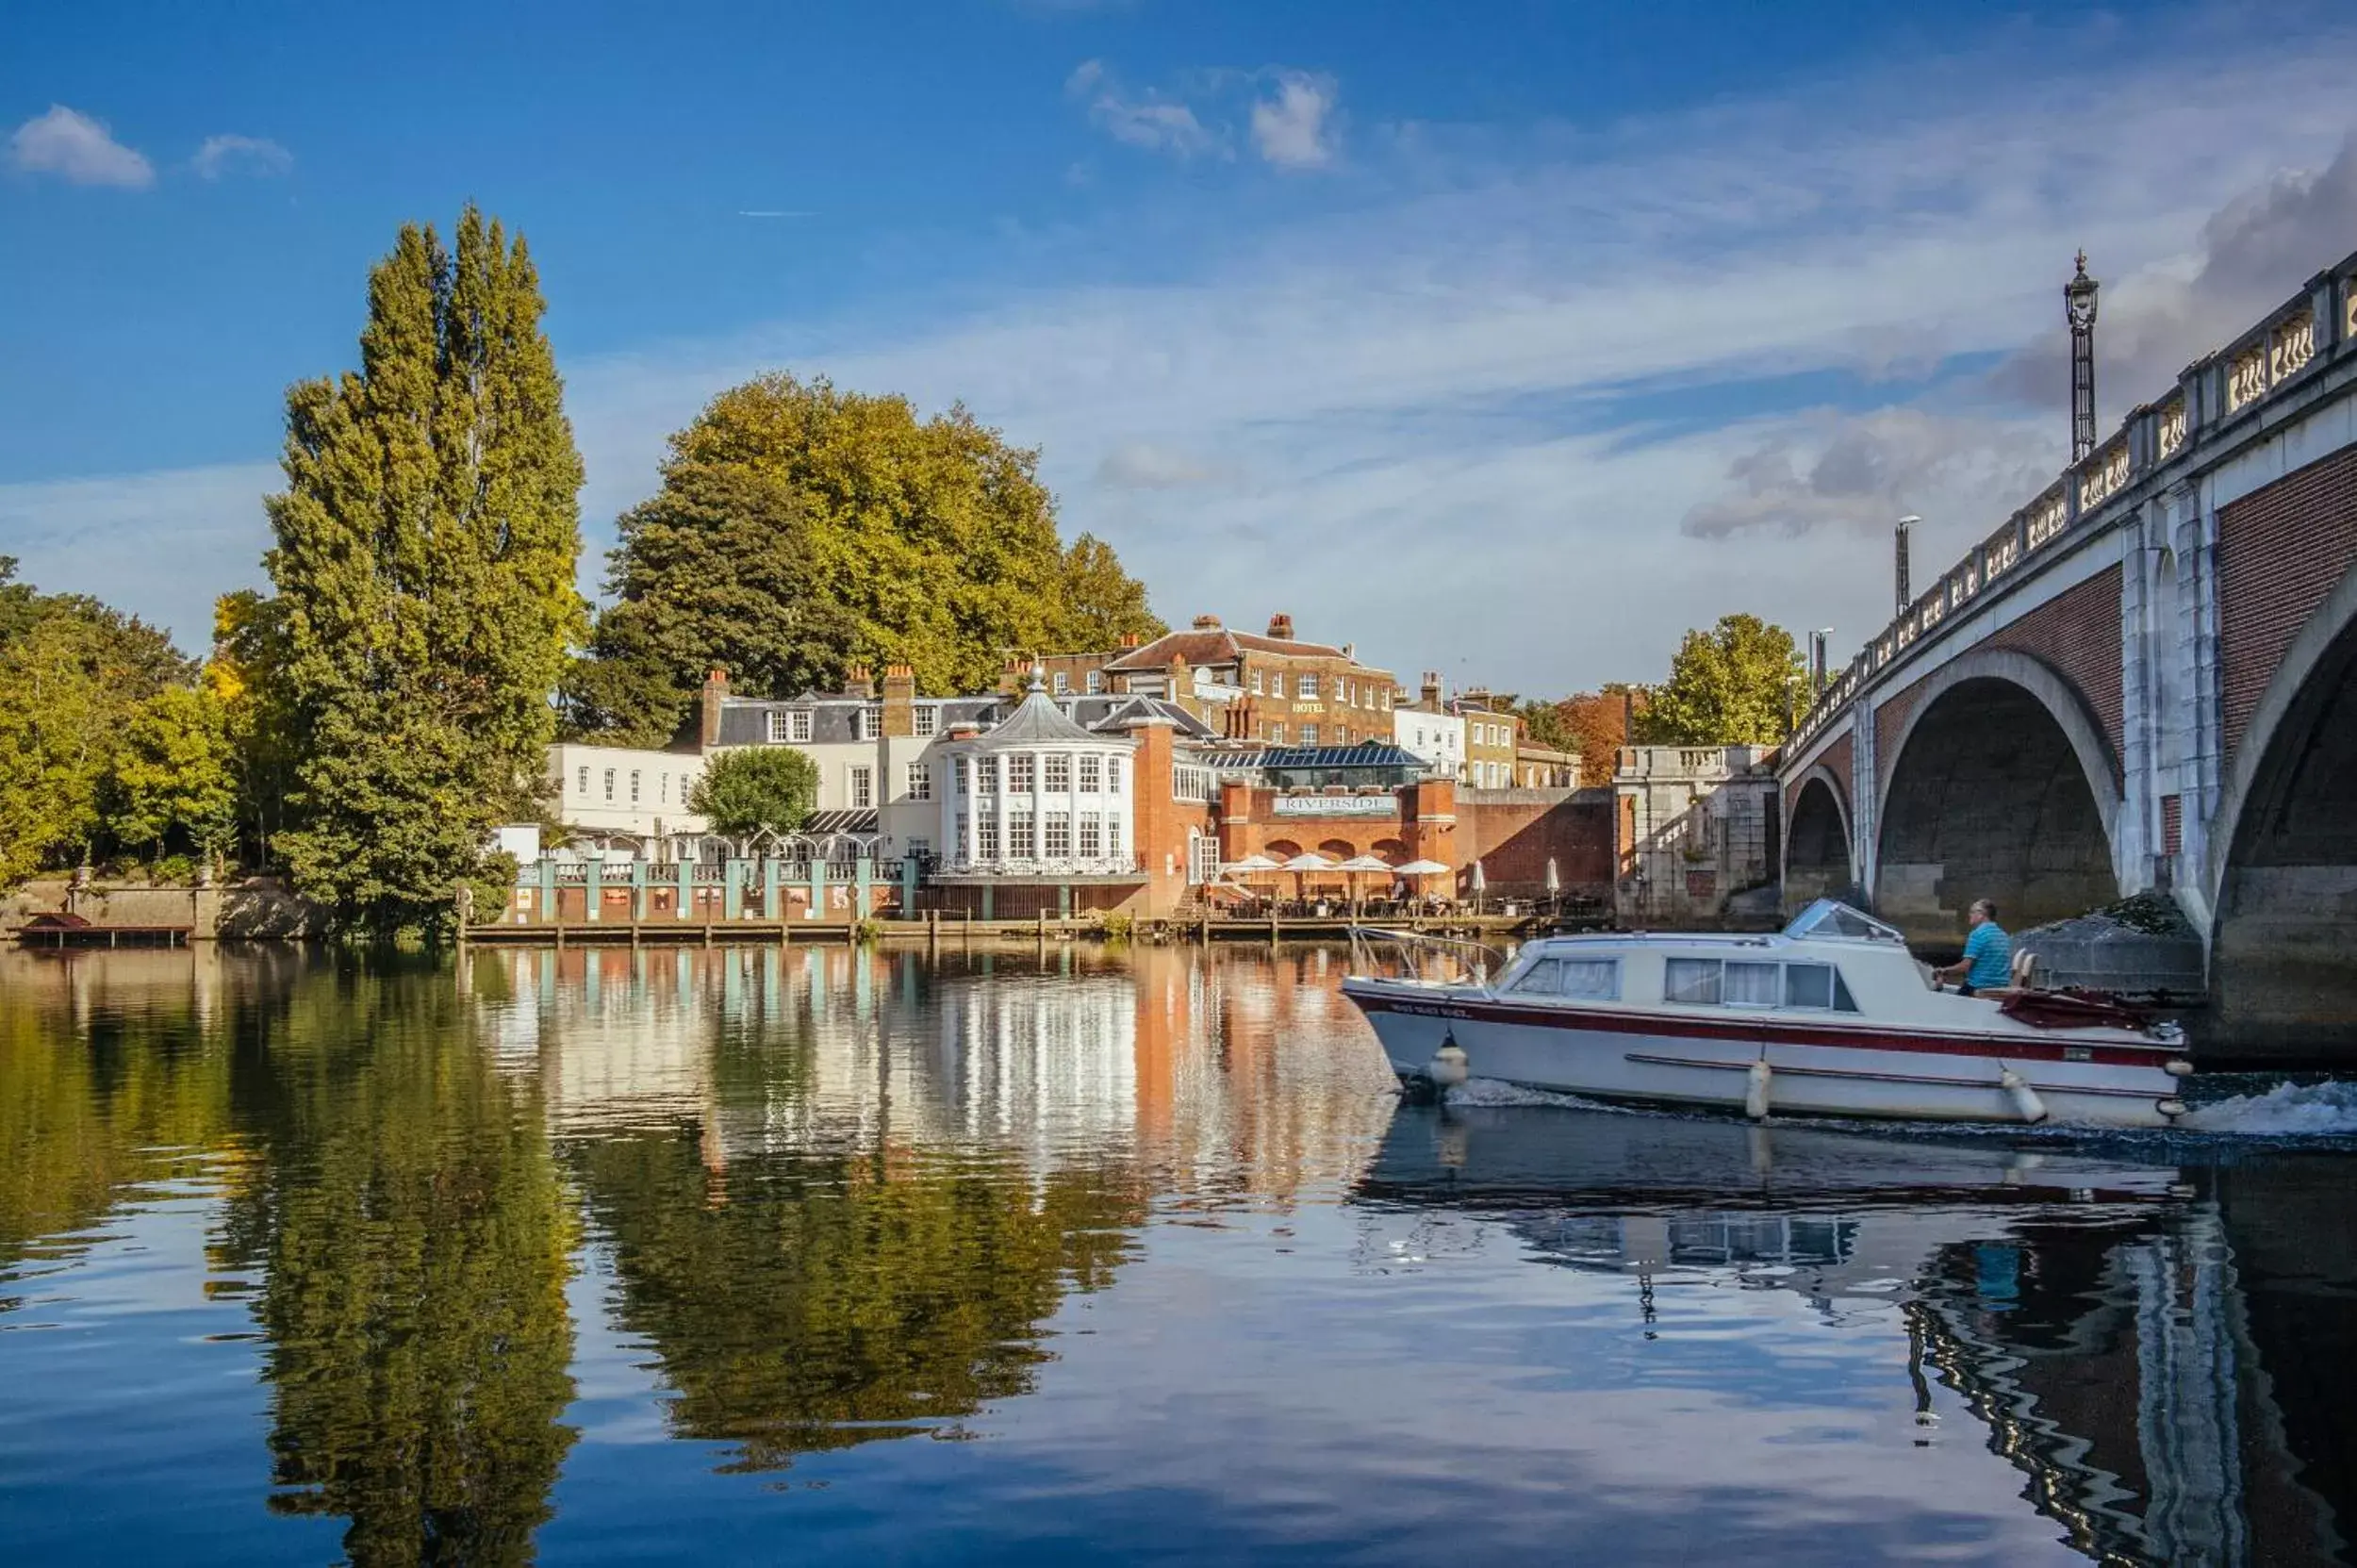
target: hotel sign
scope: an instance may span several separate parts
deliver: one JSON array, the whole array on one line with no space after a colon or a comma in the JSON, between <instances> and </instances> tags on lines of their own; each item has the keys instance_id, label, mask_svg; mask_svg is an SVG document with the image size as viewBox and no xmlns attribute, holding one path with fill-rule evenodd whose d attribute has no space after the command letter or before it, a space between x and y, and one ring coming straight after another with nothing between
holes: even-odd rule
<instances>
[{"instance_id":1,"label":"hotel sign","mask_svg":"<svg viewBox=\"0 0 2357 1568\"><path fill-rule=\"evenodd\" d=\"M1274 802L1275 814L1281 817L1396 817L1396 803L1389 793L1378 796L1327 796L1306 795L1277 796Z\"/></svg>"}]
</instances>

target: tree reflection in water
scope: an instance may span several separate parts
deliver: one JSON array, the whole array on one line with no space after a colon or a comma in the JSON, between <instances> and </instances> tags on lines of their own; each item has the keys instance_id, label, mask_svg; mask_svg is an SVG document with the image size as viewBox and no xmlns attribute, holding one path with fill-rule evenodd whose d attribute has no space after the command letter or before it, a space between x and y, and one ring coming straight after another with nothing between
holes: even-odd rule
<instances>
[{"instance_id":1,"label":"tree reflection in water","mask_svg":"<svg viewBox=\"0 0 2357 1568\"><path fill-rule=\"evenodd\" d=\"M655 1349L677 1436L735 1444L734 1469L772 1470L805 1453L927 1429L945 1436L985 1403L1027 1393L1045 1352L1038 1338L1065 1291L1099 1288L1127 1254L1145 1202L1132 1179L1084 1167L1031 1176L1004 1157L918 1152L759 1152L732 1159L724 1175L706 1169L701 1131L683 1130L676 1137L636 1136L585 1144L574 1158L593 1225L610 1241L619 1281L616 1316Z\"/></svg>"},{"instance_id":2,"label":"tree reflection in water","mask_svg":"<svg viewBox=\"0 0 2357 1568\"><path fill-rule=\"evenodd\" d=\"M531 1085L502 1078L472 1041L447 973L397 972L313 979L272 1022L239 1099L260 1156L253 1183L231 1198L230 1234L267 1273L255 1313L269 1336L273 1510L348 1517L345 1549L355 1564L528 1562L534 1530L550 1516L549 1493L575 1434L557 1420L571 1397L572 1332L564 1293L576 1230Z\"/></svg>"}]
</instances>

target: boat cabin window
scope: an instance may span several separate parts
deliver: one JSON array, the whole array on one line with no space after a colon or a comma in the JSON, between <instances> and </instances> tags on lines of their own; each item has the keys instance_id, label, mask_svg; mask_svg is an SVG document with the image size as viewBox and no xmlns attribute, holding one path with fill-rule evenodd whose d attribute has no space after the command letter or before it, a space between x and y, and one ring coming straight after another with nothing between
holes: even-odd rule
<instances>
[{"instance_id":1,"label":"boat cabin window","mask_svg":"<svg viewBox=\"0 0 2357 1568\"><path fill-rule=\"evenodd\" d=\"M1665 963L1664 1001L1693 1004L1716 1004L1722 1000L1721 980L1722 963L1718 960L1670 958Z\"/></svg>"},{"instance_id":2,"label":"boat cabin window","mask_svg":"<svg viewBox=\"0 0 2357 1568\"><path fill-rule=\"evenodd\" d=\"M1796 1007L1829 1008L1832 1004L1833 967L1829 965L1794 964L1784 966L1785 994L1784 1005Z\"/></svg>"},{"instance_id":3,"label":"boat cabin window","mask_svg":"<svg viewBox=\"0 0 2357 1568\"><path fill-rule=\"evenodd\" d=\"M1666 1002L1691 1005L1724 1005L1857 1012L1858 1008L1838 970L1831 965L1813 963L1783 963L1670 957L1665 964L1663 999Z\"/></svg>"},{"instance_id":4,"label":"boat cabin window","mask_svg":"<svg viewBox=\"0 0 2357 1568\"><path fill-rule=\"evenodd\" d=\"M1619 995L1620 962L1616 959L1563 958L1537 959L1516 981L1510 989L1514 995L1557 996L1587 999L1616 999Z\"/></svg>"}]
</instances>

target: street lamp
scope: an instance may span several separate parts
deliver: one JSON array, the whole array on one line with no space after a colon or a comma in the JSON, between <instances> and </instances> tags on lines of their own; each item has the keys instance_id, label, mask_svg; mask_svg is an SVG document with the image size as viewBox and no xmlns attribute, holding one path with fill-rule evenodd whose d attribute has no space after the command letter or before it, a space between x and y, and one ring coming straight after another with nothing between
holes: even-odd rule
<instances>
[{"instance_id":1,"label":"street lamp","mask_svg":"<svg viewBox=\"0 0 2357 1568\"><path fill-rule=\"evenodd\" d=\"M2063 287L2067 317L2072 338L2072 461L2076 463L2092 453L2097 441L2092 339L2098 310L2098 282L2087 275L2085 252L2082 249L2077 253L2075 276Z\"/></svg>"},{"instance_id":2,"label":"street lamp","mask_svg":"<svg viewBox=\"0 0 2357 1568\"><path fill-rule=\"evenodd\" d=\"M1909 541L1912 528L1922 520L1918 515L1906 515L1896 521L1894 537L1895 556L1895 585L1898 614L1904 615L1911 602L1909 561Z\"/></svg>"}]
</instances>

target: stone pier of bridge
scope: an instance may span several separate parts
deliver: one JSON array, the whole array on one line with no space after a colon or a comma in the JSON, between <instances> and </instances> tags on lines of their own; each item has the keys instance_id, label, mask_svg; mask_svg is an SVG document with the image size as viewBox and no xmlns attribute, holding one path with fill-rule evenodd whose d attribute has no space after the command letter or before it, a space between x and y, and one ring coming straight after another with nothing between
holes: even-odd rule
<instances>
[{"instance_id":1,"label":"stone pier of bridge","mask_svg":"<svg viewBox=\"0 0 2357 1568\"><path fill-rule=\"evenodd\" d=\"M1824 685L1780 756L1787 902L1843 891L1924 942L1959 941L1969 903L1986 896L2014 931L2150 891L2173 899L2198 938L2211 1003L2197 1036L2217 1059L2357 1063L2357 255L2334 263L2224 349L2195 363L1939 577Z\"/></svg>"}]
</instances>

